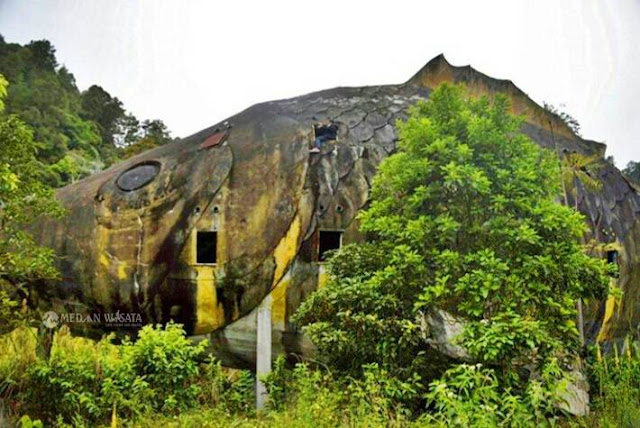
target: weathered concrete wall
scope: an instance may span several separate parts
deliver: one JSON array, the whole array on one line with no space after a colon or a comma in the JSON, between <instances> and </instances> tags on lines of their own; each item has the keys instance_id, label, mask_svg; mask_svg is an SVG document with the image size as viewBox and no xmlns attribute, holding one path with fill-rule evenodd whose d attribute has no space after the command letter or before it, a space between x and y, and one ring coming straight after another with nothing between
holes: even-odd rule
<instances>
[{"instance_id":1,"label":"weathered concrete wall","mask_svg":"<svg viewBox=\"0 0 640 428\"><path fill-rule=\"evenodd\" d=\"M193 335L211 335L214 349L230 364L247 365L255 362L255 310L261 303L271 305L274 352L302 352L312 347L288 320L302 300L327 280L317 256L318 230L344 230L344 243L360 239L354 217L367 203L371 182L379 162L395 150L395 121L406 117L407 107L430 94L431 88L444 81L464 82L474 94L504 92L512 98L514 112L526 116L524 131L541 146L604 155L604 145L579 138L557 118L551 118L511 82L492 79L468 67L453 67L440 55L405 84L373 87L332 89L295 98L256 105L228 119L230 130L222 123L173 144L146 152L58 192L70 215L62 221L41 221L36 230L41 242L52 247L61 255L62 281L40 287L37 294L44 300L68 308L78 303L83 310L141 312L146 322L180 321ZM579 204L600 240L621 243L621 275L617 285L625 291L623 304L591 302L588 328L589 338L612 339L636 330L639 321L638 298L640 291L638 255L640 197L616 168L603 162L601 174L604 189L596 195L582 191ZM309 154L313 123L330 119L339 123L339 142L327 144L322 154ZM216 265L196 263L196 232L217 231ZM142 164L148 167L129 173L137 186L152 172L149 183L133 190L122 190L123 173ZM223 136L223 143L207 147L211 137Z\"/></svg>"}]
</instances>

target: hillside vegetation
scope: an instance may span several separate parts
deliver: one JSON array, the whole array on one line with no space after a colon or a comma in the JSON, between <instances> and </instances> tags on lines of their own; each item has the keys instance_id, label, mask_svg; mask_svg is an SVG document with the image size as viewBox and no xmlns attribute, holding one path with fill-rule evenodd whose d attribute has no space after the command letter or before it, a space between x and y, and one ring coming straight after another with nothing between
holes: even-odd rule
<instances>
[{"instance_id":1,"label":"hillside vegetation","mask_svg":"<svg viewBox=\"0 0 640 428\"><path fill-rule=\"evenodd\" d=\"M56 187L72 182L108 166L120 159L126 158L146 149L164 144L170 140L169 131L161 120L139 120L132 114L126 111L121 101L99 86L93 85L82 92L77 88L74 76L66 67L58 63L53 45L47 40L33 41L25 46L6 42L0 35L0 72L10 83L6 100L6 113L16 115L32 129L37 146L37 157L42 166L42 178L49 184Z\"/></svg>"}]
</instances>

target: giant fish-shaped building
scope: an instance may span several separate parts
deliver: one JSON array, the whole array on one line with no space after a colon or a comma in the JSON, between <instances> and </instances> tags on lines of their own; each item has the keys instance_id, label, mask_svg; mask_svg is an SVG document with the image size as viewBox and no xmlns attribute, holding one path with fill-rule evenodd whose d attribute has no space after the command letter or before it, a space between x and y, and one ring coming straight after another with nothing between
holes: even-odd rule
<instances>
[{"instance_id":1,"label":"giant fish-shaped building","mask_svg":"<svg viewBox=\"0 0 640 428\"><path fill-rule=\"evenodd\" d=\"M493 79L469 67L454 67L438 55L405 84L325 90L295 98L257 104L223 122L174 143L150 150L58 191L58 197L69 212L62 220L42 219L32 229L38 241L56 250L61 279L38 288L38 297L64 311L140 313L144 322L180 321L191 335L210 335L216 351L227 363L241 365L255 361L255 316L257 307L271 308L274 352L304 352L309 344L289 320L302 300L327 280L321 260L325 251L360 239L355 216L367 203L371 183L379 163L396 149L395 120L406 118L408 106L425 97L441 82L463 82L472 94L505 92L512 101L512 111L525 117L522 131L543 147L604 156L605 145L577 137L559 117L549 114L509 81ZM639 325L640 267L638 263L640 235L640 196L618 169L603 160L599 175L604 187L596 195L581 189L578 204L599 240L620 244L620 276L616 284L625 292L622 302L595 302L589 309L587 332L589 339L610 340L635 332ZM310 153L314 124L331 119L339 125L338 142L327 144L319 155Z\"/></svg>"}]
</instances>

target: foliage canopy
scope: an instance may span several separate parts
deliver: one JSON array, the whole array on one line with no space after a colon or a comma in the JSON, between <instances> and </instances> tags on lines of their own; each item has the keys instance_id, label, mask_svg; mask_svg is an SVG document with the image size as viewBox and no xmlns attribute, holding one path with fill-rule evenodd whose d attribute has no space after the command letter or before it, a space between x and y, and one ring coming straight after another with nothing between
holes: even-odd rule
<instances>
[{"instance_id":1,"label":"foliage canopy","mask_svg":"<svg viewBox=\"0 0 640 428\"><path fill-rule=\"evenodd\" d=\"M39 279L56 277L57 273L53 266L53 252L49 249L38 246L31 236L25 231L25 227L39 215L59 215L63 212L54 198L53 189L40 181L40 165L36 159L37 145L33 138L32 130L14 115L4 115L0 108L0 183L0 303L0 327L8 327L11 323L9 318L15 315L12 311L6 311L11 306L15 306L8 297L15 297L24 284ZM0 107L6 93L7 82L0 74Z\"/></svg>"},{"instance_id":2,"label":"foliage canopy","mask_svg":"<svg viewBox=\"0 0 640 428\"><path fill-rule=\"evenodd\" d=\"M640 183L640 162L630 161L627 165L623 171L623 172L636 183Z\"/></svg>"},{"instance_id":3,"label":"foliage canopy","mask_svg":"<svg viewBox=\"0 0 640 428\"><path fill-rule=\"evenodd\" d=\"M560 192L559 159L551 152L540 148L519 132L522 119L510 115L506 96L468 98L463 87L443 84L431 94L429 100L415 104L406 123L398 123L400 139L397 153L384 160L374 181L369 208L360 215L361 230L367 234L369 242L345 247L330 262L331 282L304 302L296 317L331 366L357 374L364 363L383 362L386 369L401 377L432 375L432 364L426 356L424 315L437 308L443 309L464 320L464 329L458 339L473 359L495 369L504 385L522 386L521 367L540 372L549 363L573 355L578 349L575 305L578 298L603 297L607 291L608 269L604 261L585 255L580 241L587 228L583 217L573 209L558 203Z\"/></svg>"},{"instance_id":4,"label":"foliage canopy","mask_svg":"<svg viewBox=\"0 0 640 428\"><path fill-rule=\"evenodd\" d=\"M32 129L37 146L37 158L41 165L41 177L50 185L59 186L72 182L97 171L144 148L149 148L167 143L170 139L166 126L159 120L138 121L132 114L126 112L122 102L99 86L93 85L83 92L78 90L73 74L65 67L58 63L53 45L47 40L34 41L24 46L7 42L0 36L0 71L11 83L5 103L8 113L16 115ZM144 146L136 147L139 140L147 136Z\"/></svg>"}]
</instances>

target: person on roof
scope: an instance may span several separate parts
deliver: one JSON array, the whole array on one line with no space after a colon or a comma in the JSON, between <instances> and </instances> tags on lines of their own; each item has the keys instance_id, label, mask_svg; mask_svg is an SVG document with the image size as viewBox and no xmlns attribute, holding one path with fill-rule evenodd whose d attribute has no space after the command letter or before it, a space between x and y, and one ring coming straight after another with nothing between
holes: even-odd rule
<instances>
[{"instance_id":1,"label":"person on roof","mask_svg":"<svg viewBox=\"0 0 640 428\"><path fill-rule=\"evenodd\" d=\"M315 134L315 138L314 142L313 147L310 151L312 153L319 153L322 146L326 141L337 140L338 126L334 121L330 121L328 125L324 124L314 125Z\"/></svg>"}]
</instances>

